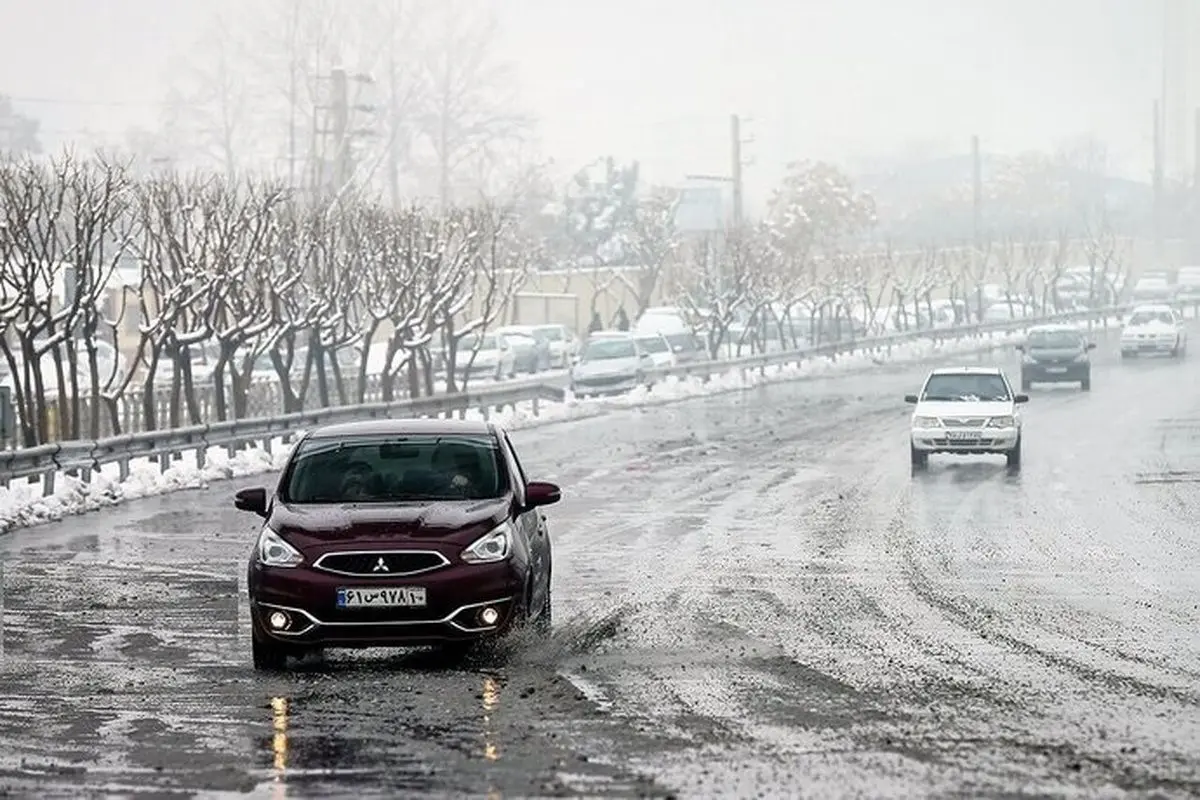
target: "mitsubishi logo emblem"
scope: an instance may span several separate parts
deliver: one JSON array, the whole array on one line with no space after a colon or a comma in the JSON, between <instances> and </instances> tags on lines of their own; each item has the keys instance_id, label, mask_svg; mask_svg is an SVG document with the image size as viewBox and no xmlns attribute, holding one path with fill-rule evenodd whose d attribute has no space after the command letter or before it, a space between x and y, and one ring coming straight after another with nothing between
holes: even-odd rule
<instances>
[{"instance_id":1,"label":"mitsubishi logo emblem","mask_svg":"<svg viewBox=\"0 0 1200 800\"><path fill-rule=\"evenodd\" d=\"M388 572L389 569L383 557L379 557L377 562L372 571L375 572Z\"/></svg>"}]
</instances>

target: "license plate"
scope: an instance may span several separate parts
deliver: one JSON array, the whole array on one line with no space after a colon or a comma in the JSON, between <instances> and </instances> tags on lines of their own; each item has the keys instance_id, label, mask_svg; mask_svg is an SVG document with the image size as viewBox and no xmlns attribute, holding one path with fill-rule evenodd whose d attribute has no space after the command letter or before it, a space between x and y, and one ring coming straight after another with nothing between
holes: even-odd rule
<instances>
[{"instance_id":1,"label":"license plate","mask_svg":"<svg viewBox=\"0 0 1200 800\"><path fill-rule=\"evenodd\" d=\"M951 441L972 441L979 440L981 436L980 432L974 431L947 431L947 439Z\"/></svg>"},{"instance_id":2,"label":"license plate","mask_svg":"<svg viewBox=\"0 0 1200 800\"><path fill-rule=\"evenodd\" d=\"M1057 374L1065 373L1068 369L1065 367L1050 367L1046 369L1046 373Z\"/></svg>"},{"instance_id":3,"label":"license plate","mask_svg":"<svg viewBox=\"0 0 1200 800\"><path fill-rule=\"evenodd\" d=\"M342 608L403 607L424 607L426 603L426 587L383 587L379 588L338 588L336 606Z\"/></svg>"}]
</instances>

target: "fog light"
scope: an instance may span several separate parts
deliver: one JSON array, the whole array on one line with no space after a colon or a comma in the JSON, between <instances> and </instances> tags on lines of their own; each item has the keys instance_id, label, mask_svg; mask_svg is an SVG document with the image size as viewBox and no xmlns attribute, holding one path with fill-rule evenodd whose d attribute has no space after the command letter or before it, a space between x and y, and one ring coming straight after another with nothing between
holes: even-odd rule
<instances>
[{"instance_id":1,"label":"fog light","mask_svg":"<svg viewBox=\"0 0 1200 800\"><path fill-rule=\"evenodd\" d=\"M288 615L280 611L276 611L271 613L268 619L268 623L273 629L280 630L286 629L289 625L290 621Z\"/></svg>"},{"instance_id":2,"label":"fog light","mask_svg":"<svg viewBox=\"0 0 1200 800\"><path fill-rule=\"evenodd\" d=\"M487 607L480 612L480 619L483 624L489 626L495 624L499 618L499 613L495 608Z\"/></svg>"}]
</instances>

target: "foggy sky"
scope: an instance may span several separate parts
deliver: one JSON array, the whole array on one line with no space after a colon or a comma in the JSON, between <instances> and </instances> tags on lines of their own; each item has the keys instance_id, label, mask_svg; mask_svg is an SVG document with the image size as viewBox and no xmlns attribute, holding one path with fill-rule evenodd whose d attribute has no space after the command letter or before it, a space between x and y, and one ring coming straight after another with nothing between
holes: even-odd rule
<instances>
[{"instance_id":1,"label":"foggy sky","mask_svg":"<svg viewBox=\"0 0 1200 800\"><path fill-rule=\"evenodd\" d=\"M638 0L479 0L499 10L503 33L500 52L518 64L523 104L538 118L542 150L564 168L607 154L640 159L650 181L678 182L686 172L728 172L728 114L736 112L752 118L743 131L757 140L745 149L756 162L747 172L748 194L762 196L789 160L885 154L912 143L931 143L946 151L964 150L971 133L980 134L991 152L1050 147L1059 139L1089 132L1108 142L1126 172L1143 176L1149 169L1151 104L1160 83L1161 11L1153 0ZM203 25L215 0L0 0L0 92L49 102L18 101L18 108L43 119L44 143L54 146L88 129L117 133L132 124L152 125L167 84L167 66Z\"/></svg>"}]
</instances>

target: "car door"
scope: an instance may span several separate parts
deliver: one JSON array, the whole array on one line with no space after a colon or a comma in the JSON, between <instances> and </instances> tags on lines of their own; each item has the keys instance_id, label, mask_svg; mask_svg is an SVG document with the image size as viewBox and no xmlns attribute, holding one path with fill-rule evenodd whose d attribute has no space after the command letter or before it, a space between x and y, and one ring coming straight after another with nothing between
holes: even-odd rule
<instances>
[{"instance_id":1,"label":"car door","mask_svg":"<svg viewBox=\"0 0 1200 800\"><path fill-rule=\"evenodd\" d=\"M540 508L534 508L518 514L515 525L519 534L525 541L530 560L533 582L530 603L531 608L541 608L550 590L551 545L544 515ZM528 483L528 478L520 462L519 458L508 434L503 433L505 449L510 471L519 485L517 497L523 504L525 495L524 488Z\"/></svg>"}]
</instances>

